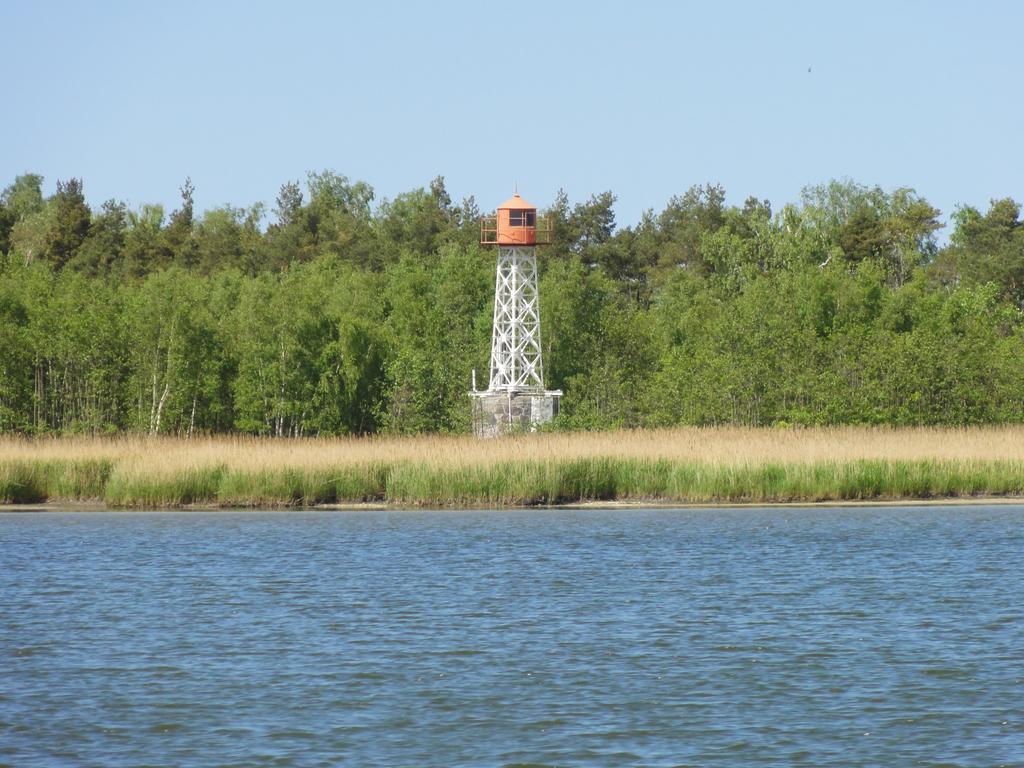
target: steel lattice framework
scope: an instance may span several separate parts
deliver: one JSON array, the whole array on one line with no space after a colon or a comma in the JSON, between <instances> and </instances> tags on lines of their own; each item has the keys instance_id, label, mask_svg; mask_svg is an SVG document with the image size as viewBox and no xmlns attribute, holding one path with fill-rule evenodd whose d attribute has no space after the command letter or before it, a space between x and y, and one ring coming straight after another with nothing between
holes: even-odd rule
<instances>
[{"instance_id":1,"label":"steel lattice framework","mask_svg":"<svg viewBox=\"0 0 1024 768\"><path fill-rule=\"evenodd\" d=\"M489 387L489 391L544 391L540 335L540 311L535 247L499 247L497 261Z\"/></svg>"}]
</instances>

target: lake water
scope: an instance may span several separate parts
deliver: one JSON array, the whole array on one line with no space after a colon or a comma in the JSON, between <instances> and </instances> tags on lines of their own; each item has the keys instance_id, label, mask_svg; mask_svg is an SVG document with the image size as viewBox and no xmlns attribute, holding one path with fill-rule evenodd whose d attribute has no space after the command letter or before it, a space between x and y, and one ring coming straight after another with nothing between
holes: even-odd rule
<instances>
[{"instance_id":1,"label":"lake water","mask_svg":"<svg viewBox=\"0 0 1024 768\"><path fill-rule=\"evenodd\" d=\"M0 765L23 766L1024 766L1024 507L901 508L309 513L44 513L0 515Z\"/></svg>"}]
</instances>

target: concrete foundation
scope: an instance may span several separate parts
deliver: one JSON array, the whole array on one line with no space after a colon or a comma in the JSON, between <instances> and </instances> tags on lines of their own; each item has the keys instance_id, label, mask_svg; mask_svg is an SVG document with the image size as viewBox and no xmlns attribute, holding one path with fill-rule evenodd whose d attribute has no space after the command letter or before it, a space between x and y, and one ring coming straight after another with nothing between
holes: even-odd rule
<instances>
[{"instance_id":1,"label":"concrete foundation","mask_svg":"<svg viewBox=\"0 0 1024 768\"><path fill-rule=\"evenodd\" d=\"M495 437L510 433L535 431L538 425L550 422L558 414L561 392L557 391L513 392L491 391L471 392L473 431L477 437Z\"/></svg>"}]
</instances>

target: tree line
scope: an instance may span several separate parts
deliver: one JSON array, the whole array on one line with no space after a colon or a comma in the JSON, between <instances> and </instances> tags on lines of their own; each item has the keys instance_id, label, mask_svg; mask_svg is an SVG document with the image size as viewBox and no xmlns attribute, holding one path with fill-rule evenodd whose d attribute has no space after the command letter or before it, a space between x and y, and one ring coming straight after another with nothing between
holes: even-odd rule
<instances>
[{"instance_id":1,"label":"tree line","mask_svg":"<svg viewBox=\"0 0 1024 768\"><path fill-rule=\"evenodd\" d=\"M176 434L234 432L281 436L466 431L470 369L488 370L494 254L477 244L479 211L472 197L454 205L442 179L378 204L372 186L326 170L282 186L273 209L221 207L196 215L190 181L181 188L181 204L168 215L159 204L133 209L116 199L90 209L79 179L61 180L45 198L40 175L19 175L0 195L0 431L39 434L142 432ZM727 205L720 185L694 186L631 226L616 227L611 191L574 204L561 192L548 211L555 221L555 242L540 250L542 331L546 384L565 392L557 428L587 429L688 424L974 424L1024 421L1024 226L1015 200L994 200L985 212L964 205L953 214L949 243L938 245L939 211L908 187L887 191L846 180L805 188L800 200L774 211L768 201L751 197L741 206Z\"/></svg>"}]
</instances>

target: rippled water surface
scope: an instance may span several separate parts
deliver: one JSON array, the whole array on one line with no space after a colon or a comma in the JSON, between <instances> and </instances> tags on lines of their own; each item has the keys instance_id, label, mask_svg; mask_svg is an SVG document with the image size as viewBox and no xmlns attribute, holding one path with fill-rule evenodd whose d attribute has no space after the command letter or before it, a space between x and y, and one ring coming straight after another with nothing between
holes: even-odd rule
<instances>
[{"instance_id":1,"label":"rippled water surface","mask_svg":"<svg viewBox=\"0 0 1024 768\"><path fill-rule=\"evenodd\" d=\"M511 766L910 766L1024 766L1024 507L929 508L303 513L52 513L0 514L0 764L15 766Z\"/></svg>"}]
</instances>

